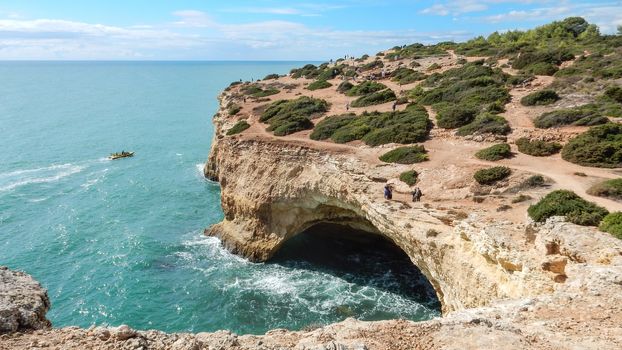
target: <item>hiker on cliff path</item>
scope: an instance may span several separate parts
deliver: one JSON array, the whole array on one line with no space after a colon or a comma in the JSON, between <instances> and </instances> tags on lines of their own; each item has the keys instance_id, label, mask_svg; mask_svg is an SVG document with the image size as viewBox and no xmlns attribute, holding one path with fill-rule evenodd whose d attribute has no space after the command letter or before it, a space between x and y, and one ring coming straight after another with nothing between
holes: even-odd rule
<instances>
[{"instance_id":1,"label":"hiker on cliff path","mask_svg":"<svg viewBox=\"0 0 622 350\"><path fill-rule=\"evenodd\" d=\"M392 198L392 190L390 186L390 185L386 184L384 188L384 198L388 200L391 200Z\"/></svg>"},{"instance_id":2,"label":"hiker on cliff path","mask_svg":"<svg viewBox=\"0 0 622 350\"><path fill-rule=\"evenodd\" d=\"M420 202L420 199L423 194L419 187L415 188L413 192L412 191L412 196L413 202Z\"/></svg>"}]
</instances>

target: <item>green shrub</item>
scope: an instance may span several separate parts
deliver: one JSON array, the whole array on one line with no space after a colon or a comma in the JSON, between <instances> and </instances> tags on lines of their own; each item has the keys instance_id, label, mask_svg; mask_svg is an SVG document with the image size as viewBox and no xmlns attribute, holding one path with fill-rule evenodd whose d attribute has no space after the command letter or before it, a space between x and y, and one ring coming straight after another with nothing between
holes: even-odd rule
<instances>
[{"instance_id":1,"label":"green shrub","mask_svg":"<svg viewBox=\"0 0 622 350\"><path fill-rule=\"evenodd\" d=\"M228 109L228 113L230 116L234 116L235 115L241 111L242 107L236 104L232 104Z\"/></svg>"},{"instance_id":2,"label":"green shrub","mask_svg":"<svg viewBox=\"0 0 622 350\"><path fill-rule=\"evenodd\" d=\"M513 198L511 202L514 204L524 202L532 199L532 197L528 195L520 194L520 195L514 198Z\"/></svg>"},{"instance_id":3,"label":"green shrub","mask_svg":"<svg viewBox=\"0 0 622 350\"><path fill-rule=\"evenodd\" d=\"M351 90L354 86L353 84L348 81L343 81L345 82L340 83L338 87L337 86L337 91L344 94Z\"/></svg>"},{"instance_id":4,"label":"green shrub","mask_svg":"<svg viewBox=\"0 0 622 350\"><path fill-rule=\"evenodd\" d=\"M417 171L413 170L409 170L411 171L407 171L400 174L399 179L408 185L411 186L415 185L418 179L418 175Z\"/></svg>"},{"instance_id":5,"label":"green shrub","mask_svg":"<svg viewBox=\"0 0 622 350\"><path fill-rule=\"evenodd\" d=\"M294 100L282 100L276 101L269 105L260 117L260 121L269 124L268 131L273 131L276 136L284 136L298 131L310 129L314 126L310 119L327 111L329 104L325 101L304 96Z\"/></svg>"},{"instance_id":6,"label":"green shrub","mask_svg":"<svg viewBox=\"0 0 622 350\"><path fill-rule=\"evenodd\" d=\"M622 103L622 87L616 86L615 86L607 88L604 94L604 96L616 102L621 103Z\"/></svg>"},{"instance_id":7,"label":"green shrub","mask_svg":"<svg viewBox=\"0 0 622 350\"><path fill-rule=\"evenodd\" d=\"M522 183L522 187L529 188L541 187L546 183L545 178L541 175L533 175L528 178Z\"/></svg>"},{"instance_id":8,"label":"green shrub","mask_svg":"<svg viewBox=\"0 0 622 350\"><path fill-rule=\"evenodd\" d=\"M564 216L568 221L579 225L590 226L597 226L608 213L606 209L598 206L592 202L588 202L571 191L563 190L559 190L551 192L547 195L536 204L532 205L528 208L528 214L535 222L543 222L547 219L553 216Z\"/></svg>"},{"instance_id":9,"label":"green shrub","mask_svg":"<svg viewBox=\"0 0 622 350\"><path fill-rule=\"evenodd\" d=\"M366 95L386 89L388 88L383 84L372 81L366 81L359 84L349 89L346 94L349 96L361 96Z\"/></svg>"},{"instance_id":10,"label":"green shrub","mask_svg":"<svg viewBox=\"0 0 622 350\"><path fill-rule=\"evenodd\" d=\"M609 119L605 118L594 103L572 108L555 110L556 111L546 112L534 119L534 125L538 128L549 128L569 125L586 126L590 126L607 123Z\"/></svg>"},{"instance_id":11,"label":"green shrub","mask_svg":"<svg viewBox=\"0 0 622 350\"><path fill-rule=\"evenodd\" d=\"M405 67L401 67L397 69L392 73L392 80L400 84L404 85L413 83L417 81L423 80L427 77L425 74Z\"/></svg>"},{"instance_id":12,"label":"green shrub","mask_svg":"<svg viewBox=\"0 0 622 350\"><path fill-rule=\"evenodd\" d=\"M312 64L308 64L301 68L293 69L290 72L293 78L299 78L303 77L312 78L316 77L319 73L318 72L318 67Z\"/></svg>"},{"instance_id":13,"label":"green shrub","mask_svg":"<svg viewBox=\"0 0 622 350\"><path fill-rule=\"evenodd\" d=\"M558 153L562 148L561 144L552 142L547 142L539 140L530 140L524 137L516 140L516 144L520 152L526 154L533 156L549 156Z\"/></svg>"},{"instance_id":14,"label":"green shrub","mask_svg":"<svg viewBox=\"0 0 622 350\"><path fill-rule=\"evenodd\" d=\"M428 160L428 156L424 147L420 145L410 146L400 147L386 153L382 155L379 159L384 162L391 163L406 164L410 164L422 162Z\"/></svg>"},{"instance_id":15,"label":"green shrub","mask_svg":"<svg viewBox=\"0 0 622 350\"><path fill-rule=\"evenodd\" d=\"M307 89L312 91L320 89L324 89L332 86L333 85L325 80L318 80L313 82L307 86Z\"/></svg>"},{"instance_id":16,"label":"green shrub","mask_svg":"<svg viewBox=\"0 0 622 350\"><path fill-rule=\"evenodd\" d=\"M327 117L316 125L315 126L313 131L310 135L310 138L314 140L324 140L329 138L339 129L349 124L357 119L356 115L352 113L347 114L336 116Z\"/></svg>"},{"instance_id":17,"label":"green shrub","mask_svg":"<svg viewBox=\"0 0 622 350\"><path fill-rule=\"evenodd\" d=\"M519 55L512 59L512 68L517 69L527 69L525 68L541 65L548 65L553 67L562 63L562 62L574 59L574 55L566 49L546 50L537 50L533 51L529 49L521 50Z\"/></svg>"},{"instance_id":18,"label":"green shrub","mask_svg":"<svg viewBox=\"0 0 622 350\"><path fill-rule=\"evenodd\" d=\"M311 138L319 140L329 138L338 143L343 143L355 140L362 140L367 144L373 146L389 143L398 143L405 144L425 141L432 126L425 108L415 104L410 104L403 111L389 112L366 112L357 117L351 114L327 118L317 124Z\"/></svg>"},{"instance_id":19,"label":"green shrub","mask_svg":"<svg viewBox=\"0 0 622 350\"><path fill-rule=\"evenodd\" d=\"M561 99L555 91L546 89L547 90L543 90L537 91L528 95L524 97L520 101L522 105L527 106L546 105L551 104Z\"/></svg>"},{"instance_id":20,"label":"green shrub","mask_svg":"<svg viewBox=\"0 0 622 350\"><path fill-rule=\"evenodd\" d=\"M601 167L608 167L610 168L622 166L622 125L610 123L602 125L596 126L570 140L562 149L562 158L567 161L584 166Z\"/></svg>"},{"instance_id":21,"label":"green shrub","mask_svg":"<svg viewBox=\"0 0 622 350\"><path fill-rule=\"evenodd\" d=\"M587 191L588 194L601 197L606 197L611 198L615 200L622 201L622 178L617 179L613 179L600 182L590 187Z\"/></svg>"},{"instance_id":22,"label":"green shrub","mask_svg":"<svg viewBox=\"0 0 622 350\"><path fill-rule=\"evenodd\" d=\"M600 230L611 234L618 239L622 239L622 212L613 212L615 213L610 213L604 217L599 227Z\"/></svg>"},{"instance_id":23,"label":"green shrub","mask_svg":"<svg viewBox=\"0 0 622 350\"><path fill-rule=\"evenodd\" d=\"M252 97L257 98L265 97L277 94L280 92L278 89L269 87L265 89L263 89L260 85L256 84L251 84L246 86L242 87L240 91L244 94Z\"/></svg>"},{"instance_id":24,"label":"green shrub","mask_svg":"<svg viewBox=\"0 0 622 350\"><path fill-rule=\"evenodd\" d=\"M453 104L480 112L484 111L489 105L494 103L502 106L510 101L510 95L505 85L509 76L499 70L484 66L482 62L472 62L457 68L453 68L441 73L431 74L421 85L410 91L410 97L414 99L419 103L426 105L433 105L441 103Z\"/></svg>"},{"instance_id":25,"label":"green shrub","mask_svg":"<svg viewBox=\"0 0 622 350\"><path fill-rule=\"evenodd\" d=\"M477 113L476 109L454 104L444 104L437 107L437 114L436 118L438 127L448 129L454 129L471 123L474 119Z\"/></svg>"},{"instance_id":26,"label":"green shrub","mask_svg":"<svg viewBox=\"0 0 622 350\"><path fill-rule=\"evenodd\" d=\"M427 70L427 71L431 71L436 70L441 68L441 67L438 63L434 63L428 67Z\"/></svg>"},{"instance_id":27,"label":"green shrub","mask_svg":"<svg viewBox=\"0 0 622 350\"><path fill-rule=\"evenodd\" d=\"M528 74L539 75L553 76L558 70L557 66L554 65L550 63L540 62L541 63L536 63L528 66L523 69L523 72Z\"/></svg>"},{"instance_id":28,"label":"green shrub","mask_svg":"<svg viewBox=\"0 0 622 350\"><path fill-rule=\"evenodd\" d=\"M373 105L382 104L387 102L396 100L396 96L394 92L389 89L376 92L366 95L360 97L352 102L351 105L353 107L363 107Z\"/></svg>"},{"instance_id":29,"label":"green shrub","mask_svg":"<svg viewBox=\"0 0 622 350\"><path fill-rule=\"evenodd\" d=\"M462 136L478 134L485 134L487 133L499 135L507 135L511 130L511 129L506 119L501 116L488 113L482 113L475 118L474 121L458 129L457 135Z\"/></svg>"},{"instance_id":30,"label":"green shrub","mask_svg":"<svg viewBox=\"0 0 622 350\"><path fill-rule=\"evenodd\" d=\"M501 143L503 144L498 144L481 150L476 153L475 156L480 159L488 161L497 161L503 159L510 158L512 155L510 145L506 143Z\"/></svg>"},{"instance_id":31,"label":"green shrub","mask_svg":"<svg viewBox=\"0 0 622 350\"><path fill-rule=\"evenodd\" d=\"M245 130L249 128L250 126L246 121L242 120L243 121L238 121L232 128L227 131L227 135L232 135L240 133Z\"/></svg>"},{"instance_id":32,"label":"green shrub","mask_svg":"<svg viewBox=\"0 0 622 350\"><path fill-rule=\"evenodd\" d=\"M279 78L281 76L278 74L268 74L270 75L266 75L263 80L274 80Z\"/></svg>"},{"instance_id":33,"label":"green shrub","mask_svg":"<svg viewBox=\"0 0 622 350\"><path fill-rule=\"evenodd\" d=\"M497 182L506 178L511 175L511 171L509 167L500 166L496 167L478 170L474 175L474 179L481 185L491 185Z\"/></svg>"},{"instance_id":34,"label":"green shrub","mask_svg":"<svg viewBox=\"0 0 622 350\"><path fill-rule=\"evenodd\" d=\"M381 68L385 66L381 60L375 60L364 65L360 68L362 72L363 71L366 71L378 68Z\"/></svg>"}]
</instances>

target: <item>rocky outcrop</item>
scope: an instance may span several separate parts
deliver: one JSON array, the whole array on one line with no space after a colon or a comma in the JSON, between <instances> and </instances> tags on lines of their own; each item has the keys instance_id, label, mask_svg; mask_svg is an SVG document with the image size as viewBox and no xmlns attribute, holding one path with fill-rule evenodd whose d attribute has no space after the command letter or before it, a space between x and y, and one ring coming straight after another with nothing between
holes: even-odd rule
<instances>
[{"instance_id":1,"label":"rocky outcrop","mask_svg":"<svg viewBox=\"0 0 622 350\"><path fill-rule=\"evenodd\" d=\"M45 317L50 305L46 290L42 288L40 284L27 274L10 270L6 267L0 265L0 333L28 330L42 329L50 327L51 323Z\"/></svg>"}]
</instances>

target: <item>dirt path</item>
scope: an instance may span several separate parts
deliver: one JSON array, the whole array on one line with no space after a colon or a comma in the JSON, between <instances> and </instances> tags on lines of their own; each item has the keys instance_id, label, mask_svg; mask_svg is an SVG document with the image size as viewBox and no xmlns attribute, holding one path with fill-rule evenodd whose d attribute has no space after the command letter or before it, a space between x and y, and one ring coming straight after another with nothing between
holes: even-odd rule
<instances>
[{"instance_id":1,"label":"dirt path","mask_svg":"<svg viewBox=\"0 0 622 350\"><path fill-rule=\"evenodd\" d=\"M473 156L478 150L490 146L490 143L480 143L453 136L453 132L433 127L431 139L423 143L428 152L430 160L413 166L418 169L426 169L420 183L428 187L427 200L442 200L445 206L458 205L465 206L465 196L469 196L467 183L472 182L472 173L478 168L494 165L505 165L517 171L543 175L555 182L552 188L572 190L579 195L604 207L611 211L622 211L622 203L586 194L587 189L600 180L620 177L615 170L583 167L562 160L559 155L550 157L534 157L519 153L513 145L515 154L514 158L492 163L479 160ZM371 148L359 141L343 144L338 144L331 141L316 141L309 138L310 130L298 132L284 137L276 137L266 130L266 125L259 122L259 114L253 109L259 104L249 99L245 103L241 103L243 114L247 115L251 127L237 137L281 144L302 146L325 151L351 155L372 165L384 164L384 170L396 178L405 166L395 165L387 165L379 161L378 157L390 148L385 147ZM545 88L553 82L555 78L548 76L538 76L528 85L510 90L511 102L506 105L506 111L502 114L513 129L510 140L537 132L549 132L572 135L582 132L585 128L564 128L551 131L544 131L534 128L533 118L552 109L548 107L527 107L520 104L521 99L532 92ZM365 111L376 111L385 112L393 110L393 102L362 108L347 107L357 98L347 96L336 91L341 79L330 80L331 88L311 91L305 88L313 80L303 79L294 79L288 76L279 79L279 83L289 87L261 102L262 104L281 99L291 99L304 95L327 100L330 104L330 108L326 116L353 113L359 114ZM401 86L389 79L378 80L401 96L421 82ZM440 72L454 67L459 56L450 51L450 56L438 58L438 62L442 65ZM396 193L394 200L412 205L418 205L411 203L407 188L400 193ZM524 208L506 215L518 219L524 216ZM398 63L385 61L385 68L388 72L398 67ZM426 105L431 120L435 122L435 112ZM418 70L422 70L434 62L428 59ZM508 74L517 74L513 69L505 67ZM468 57L470 62L484 57ZM396 109L401 110L407 105L398 105ZM577 172L587 174L583 177L575 175ZM379 195L381 195L382 184L379 184ZM324 118L314 120L315 124ZM495 204L488 204L492 209Z\"/></svg>"}]
</instances>

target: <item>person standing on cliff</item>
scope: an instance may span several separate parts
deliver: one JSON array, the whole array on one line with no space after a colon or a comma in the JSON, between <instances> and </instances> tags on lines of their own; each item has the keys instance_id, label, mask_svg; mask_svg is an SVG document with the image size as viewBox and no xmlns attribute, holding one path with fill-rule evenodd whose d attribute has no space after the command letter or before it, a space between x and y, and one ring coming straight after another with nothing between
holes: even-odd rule
<instances>
[{"instance_id":1,"label":"person standing on cliff","mask_svg":"<svg viewBox=\"0 0 622 350\"><path fill-rule=\"evenodd\" d=\"M420 188L416 187L412 194L413 202L420 202L420 199L422 195L422 190L421 192Z\"/></svg>"},{"instance_id":2,"label":"person standing on cliff","mask_svg":"<svg viewBox=\"0 0 622 350\"><path fill-rule=\"evenodd\" d=\"M392 190L390 186L390 185L386 184L384 188L384 198L388 200L391 200L392 198Z\"/></svg>"}]
</instances>

